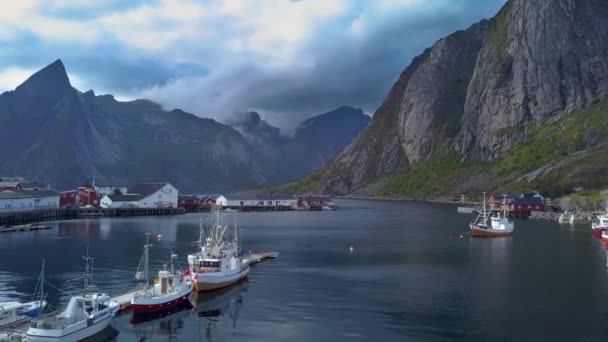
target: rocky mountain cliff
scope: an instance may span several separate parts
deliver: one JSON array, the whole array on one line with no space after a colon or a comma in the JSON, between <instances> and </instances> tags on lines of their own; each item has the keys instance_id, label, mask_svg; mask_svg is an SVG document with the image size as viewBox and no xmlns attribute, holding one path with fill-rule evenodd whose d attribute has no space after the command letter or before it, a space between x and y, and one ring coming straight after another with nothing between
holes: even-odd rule
<instances>
[{"instance_id":1,"label":"rocky mountain cliff","mask_svg":"<svg viewBox=\"0 0 608 342\"><path fill-rule=\"evenodd\" d=\"M247 115L238 130L210 119L204 119L180 110L165 111L158 104L145 100L118 102L110 95L97 96L91 91L83 93L72 87L62 61L58 60L33 75L14 90L0 94L0 147L0 173L21 175L27 178L50 183L61 189L77 186L85 179L95 177L100 181L139 182L169 181L184 191L228 191L272 185L292 180L312 171L314 166L306 161L324 152L312 146L300 155L294 155L283 163L286 148L281 146L291 144L290 140L280 136L278 129L262 121L258 115ZM280 154L267 154L269 139L279 139L272 143L280 147ZM337 152L324 156L328 159L333 158ZM341 143L340 150L351 140ZM338 132L334 136L344 136Z\"/></svg>"},{"instance_id":2,"label":"rocky mountain cliff","mask_svg":"<svg viewBox=\"0 0 608 342\"><path fill-rule=\"evenodd\" d=\"M413 182L412 177L403 175L441 164L438 160L452 168L461 168L476 164L486 167L485 178L498 176L495 166L515 153L521 146L537 135L539 129L549 124L559 125L570 117L578 117L583 130L589 130L592 124L576 113L608 101L608 2L603 0L510 0L494 18L477 23L466 30L457 32L439 41L413 60L401 75L375 114L371 123L326 169L314 175L314 187L327 193L348 194L377 183L374 191L392 192L388 185L401 186L390 179L398 174L402 182ZM527 166L502 178L501 182L507 184L531 169ZM593 145L578 142L573 150L585 150ZM606 140L595 134L594 143ZM471 183L463 176L459 183ZM574 152L571 147L564 155Z\"/></svg>"}]
</instances>

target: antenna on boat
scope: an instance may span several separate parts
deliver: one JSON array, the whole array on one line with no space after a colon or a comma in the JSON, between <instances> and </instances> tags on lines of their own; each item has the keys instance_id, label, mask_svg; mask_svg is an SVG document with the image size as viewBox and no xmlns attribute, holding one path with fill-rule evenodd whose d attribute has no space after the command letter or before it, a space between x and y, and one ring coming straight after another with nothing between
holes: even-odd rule
<instances>
[{"instance_id":1,"label":"antenna on boat","mask_svg":"<svg viewBox=\"0 0 608 342\"><path fill-rule=\"evenodd\" d=\"M44 302L46 295L44 292L44 286L45 280L44 276L45 270L45 259L42 259L42 265L41 270L36 287L34 292L34 296L33 300L38 302L38 306L36 314L37 317L39 317L44 306Z\"/></svg>"},{"instance_id":2,"label":"antenna on boat","mask_svg":"<svg viewBox=\"0 0 608 342\"><path fill-rule=\"evenodd\" d=\"M84 289L83 290L85 297L88 293L88 289L89 291L90 284L92 281L91 270L92 272L92 260L94 259L89 256L89 244L87 244L86 251L86 256L82 258L85 260L84 285Z\"/></svg>"}]
</instances>

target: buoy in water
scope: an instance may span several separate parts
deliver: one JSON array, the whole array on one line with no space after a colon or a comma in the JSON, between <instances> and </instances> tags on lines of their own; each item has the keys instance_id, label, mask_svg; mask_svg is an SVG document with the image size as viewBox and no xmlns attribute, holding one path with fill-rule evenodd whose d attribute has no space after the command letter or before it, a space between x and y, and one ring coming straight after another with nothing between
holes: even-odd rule
<instances>
[{"instance_id":1,"label":"buoy in water","mask_svg":"<svg viewBox=\"0 0 608 342\"><path fill-rule=\"evenodd\" d=\"M163 240L163 235L159 233L157 236L157 240L159 241Z\"/></svg>"}]
</instances>

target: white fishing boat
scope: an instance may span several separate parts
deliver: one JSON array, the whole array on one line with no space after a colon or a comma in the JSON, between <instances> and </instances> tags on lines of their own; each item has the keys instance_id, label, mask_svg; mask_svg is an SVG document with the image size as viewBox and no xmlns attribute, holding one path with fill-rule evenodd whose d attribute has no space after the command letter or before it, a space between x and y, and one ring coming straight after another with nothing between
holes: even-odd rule
<instances>
[{"instance_id":1,"label":"white fishing boat","mask_svg":"<svg viewBox=\"0 0 608 342\"><path fill-rule=\"evenodd\" d=\"M32 323L26 334L28 342L44 342L57 341L66 342L79 341L97 334L108 326L112 319L119 309L119 304L115 301L111 300L109 294L90 292L92 272L92 259L87 255L85 258L84 288L82 294L71 298L65 310L58 314Z\"/></svg>"},{"instance_id":2,"label":"white fishing boat","mask_svg":"<svg viewBox=\"0 0 608 342\"><path fill-rule=\"evenodd\" d=\"M199 253L188 255L189 268L194 285L198 292L215 290L229 286L247 277L249 271L249 267L248 263L243 263L240 254L239 236L236 224L235 225L232 240L229 241L226 237L228 226L220 224L220 214L216 210L215 215L215 220L206 234L201 220L201 230L198 243L199 249Z\"/></svg>"},{"instance_id":3,"label":"white fishing boat","mask_svg":"<svg viewBox=\"0 0 608 342\"><path fill-rule=\"evenodd\" d=\"M146 234L146 243L144 246L144 253L135 277L137 282L141 283L140 290L131 300L131 308L134 315L142 315L159 314L168 311L183 304L188 301L189 295L192 293L193 287L192 281L184 276L180 271L176 271L174 266L177 255L172 253L170 263L170 270L165 269L158 272L158 278L153 286L150 286L148 279L149 257L149 249L151 246L149 243L149 234Z\"/></svg>"},{"instance_id":4,"label":"white fishing boat","mask_svg":"<svg viewBox=\"0 0 608 342\"><path fill-rule=\"evenodd\" d=\"M24 323L39 315L41 311L45 308L47 304L45 300L44 285L44 278L45 262L43 259L41 271L39 276L34 294L34 301L24 303L16 302L6 302L0 303L0 329L2 329Z\"/></svg>"},{"instance_id":5,"label":"white fishing boat","mask_svg":"<svg viewBox=\"0 0 608 342\"><path fill-rule=\"evenodd\" d=\"M487 209L485 191L483 194L483 202L481 210L477 217L470 225L471 234L475 237L499 237L512 235L514 228L514 222L507 217L507 207L506 198L503 202L501 210L495 214L492 214L493 208L492 206L489 211Z\"/></svg>"}]
</instances>

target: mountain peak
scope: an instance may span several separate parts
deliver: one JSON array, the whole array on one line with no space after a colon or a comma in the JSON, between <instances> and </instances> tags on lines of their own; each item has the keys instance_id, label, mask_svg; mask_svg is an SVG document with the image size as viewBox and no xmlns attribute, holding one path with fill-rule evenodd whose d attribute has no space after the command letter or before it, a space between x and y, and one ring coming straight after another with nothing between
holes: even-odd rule
<instances>
[{"instance_id":1,"label":"mountain peak","mask_svg":"<svg viewBox=\"0 0 608 342\"><path fill-rule=\"evenodd\" d=\"M16 89L17 90L32 92L40 91L44 90L49 91L51 90L56 91L64 90L71 87L70 81L65 68L61 60L57 58L57 60L38 71L31 76Z\"/></svg>"}]
</instances>

